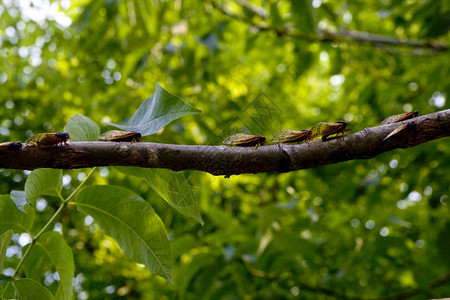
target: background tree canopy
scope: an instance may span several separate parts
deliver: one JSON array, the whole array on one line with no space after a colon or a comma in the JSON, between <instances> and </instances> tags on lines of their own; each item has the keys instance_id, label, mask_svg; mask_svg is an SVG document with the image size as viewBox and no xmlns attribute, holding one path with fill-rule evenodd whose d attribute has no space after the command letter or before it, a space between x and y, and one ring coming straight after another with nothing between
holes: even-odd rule
<instances>
[{"instance_id":1,"label":"background tree canopy","mask_svg":"<svg viewBox=\"0 0 450 300\"><path fill-rule=\"evenodd\" d=\"M295 0L287 1L195 1L191 0L25 1L4 0L0 6L0 142L24 140L33 133L61 131L74 114L81 113L95 122L124 123L155 90L156 82L203 112L180 118L144 140L163 143L219 145L230 133L243 132L271 136L280 129L308 129L319 121L346 120L353 131L378 125L387 116L413 110L425 114L449 108L447 97L450 91L449 53L450 3L444 0L378 1ZM284 174L267 173L233 176L227 179L199 172L183 172L195 189L178 193L198 198L201 217L173 209L170 195L157 192L155 174L148 172L148 180L130 176L137 173L115 168L99 168L88 181L92 185L115 185L119 194L124 187L134 192L157 213L166 229L171 245L173 284L126 257L116 241L99 229L102 225L69 204L50 229L62 233L64 239L52 232L45 233L40 240L42 251L65 241L74 253L74 295L79 299L106 299L120 297L147 299L246 299L405 298L418 299L450 296L450 238L449 203L450 144L448 138L427 143L406 151L396 150L366 161L357 160ZM36 234L61 205L54 193L34 199L36 210L31 234ZM30 237L14 230L3 267L3 274L11 277ZM0 192L7 195L13 190L23 191L29 172L5 169L0 172ZM24 269L55 294L65 270L46 269ZM91 170L63 170L61 193L67 198Z\"/></svg>"}]
</instances>

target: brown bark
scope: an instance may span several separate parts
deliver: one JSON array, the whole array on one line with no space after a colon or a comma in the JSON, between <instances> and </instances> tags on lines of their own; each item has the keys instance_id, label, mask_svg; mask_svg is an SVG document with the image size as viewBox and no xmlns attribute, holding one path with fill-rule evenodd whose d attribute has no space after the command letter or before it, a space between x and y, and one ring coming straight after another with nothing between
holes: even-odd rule
<instances>
[{"instance_id":1,"label":"brown bark","mask_svg":"<svg viewBox=\"0 0 450 300\"><path fill-rule=\"evenodd\" d=\"M0 168L20 169L53 168L69 169L102 166L133 166L153 168L165 168L177 171L190 169L208 172L214 175L233 175L247 173L274 172L287 172L304 169L356 159L369 159L385 152L400 148L409 148L433 140L450 136L450 109L398 123L375 127L367 128L361 131L329 139L325 141L317 140L296 145L285 145L281 144L258 147L244 148L220 146L186 145L159 144L153 143L103 142L70 142L66 145L62 145L50 147L25 147L18 151L9 150L0 154ZM401 127L397 133L384 140L390 133ZM409 122L414 122L415 126L406 126Z\"/></svg>"}]
</instances>

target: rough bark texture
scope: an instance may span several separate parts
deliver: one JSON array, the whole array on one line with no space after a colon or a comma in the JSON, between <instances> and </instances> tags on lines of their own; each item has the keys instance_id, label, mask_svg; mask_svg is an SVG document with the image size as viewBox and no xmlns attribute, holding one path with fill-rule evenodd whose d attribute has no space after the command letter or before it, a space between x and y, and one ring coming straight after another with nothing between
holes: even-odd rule
<instances>
[{"instance_id":1,"label":"rough bark texture","mask_svg":"<svg viewBox=\"0 0 450 300\"><path fill-rule=\"evenodd\" d=\"M364 129L356 133L340 136L323 141L319 139L306 143L295 145L272 145L255 148L246 148L219 146L187 145L179 145L148 143L108 142L70 142L66 145L62 145L50 147L25 147L18 151L8 150L0 152L0 168L20 169L53 168L69 169L99 166L133 166L153 168L166 168L177 171L190 169L208 172L214 175L232 175L246 173L273 172L288 172L303 169L313 168L324 165L355 159L368 159L385 152L400 148L410 148L425 142L445 137L450 135L450 110L445 110L398 123ZM404 125L413 122L414 126ZM397 129L397 134L390 134Z\"/></svg>"}]
</instances>

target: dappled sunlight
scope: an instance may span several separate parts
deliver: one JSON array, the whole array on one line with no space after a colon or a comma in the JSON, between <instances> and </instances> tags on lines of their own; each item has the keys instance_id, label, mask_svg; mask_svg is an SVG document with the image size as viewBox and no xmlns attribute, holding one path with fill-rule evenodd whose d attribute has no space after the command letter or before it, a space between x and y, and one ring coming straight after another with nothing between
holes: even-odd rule
<instances>
[{"instance_id":1,"label":"dappled sunlight","mask_svg":"<svg viewBox=\"0 0 450 300\"><path fill-rule=\"evenodd\" d=\"M356 137L366 128L394 128L402 124L379 125L388 117L417 111L423 116L448 109L448 33L443 25L448 14L441 1L369 1L359 2L330 0L294 1L142 1L1 0L0 8L0 143L4 142L0 157L13 160L26 152L11 152L9 142L23 142L35 133L70 132L68 145L37 149L36 162L49 150L70 156L71 169L80 167L80 161L70 155L85 153L84 144L130 150L124 159L162 160L167 153L154 151L147 143L173 144L175 154L182 145L206 145L217 151L217 156L200 155L184 158L199 165L214 165L218 171L228 170L233 162L223 160L224 152L250 151L241 164L252 166L258 162L251 153L275 149L274 168L297 163L294 152L301 158L317 145L326 149L306 161L307 167L336 158L352 158L352 151L369 139L350 139L348 134L327 140L305 140L299 145L269 145L276 133L308 130L320 122L345 121ZM291 299L401 298L409 293L417 299L430 295L437 298L448 294L448 231L449 199L448 181L450 144L445 138L418 146L374 155L372 148L355 159L292 172L216 176L199 171L104 166L69 170L47 169L28 170L0 169L0 244L1 295L13 299L17 279L31 278L60 299L134 298L139 299ZM97 142L98 136L117 127L127 131L131 120L136 121L133 130L142 134L144 143ZM254 149L221 148L225 139L237 133L265 136L267 144ZM407 133L408 145L430 133L419 129ZM43 248L53 252L53 262L42 259ZM48 167L62 158L50 156ZM175 169L184 161L169 161ZM334 146L350 145L348 152ZM149 99L141 110L137 110L145 99Z\"/></svg>"},{"instance_id":2,"label":"dappled sunlight","mask_svg":"<svg viewBox=\"0 0 450 300\"><path fill-rule=\"evenodd\" d=\"M446 98L445 94L438 92L434 92L432 96L429 101L429 104L438 108L443 108L446 102Z\"/></svg>"}]
</instances>

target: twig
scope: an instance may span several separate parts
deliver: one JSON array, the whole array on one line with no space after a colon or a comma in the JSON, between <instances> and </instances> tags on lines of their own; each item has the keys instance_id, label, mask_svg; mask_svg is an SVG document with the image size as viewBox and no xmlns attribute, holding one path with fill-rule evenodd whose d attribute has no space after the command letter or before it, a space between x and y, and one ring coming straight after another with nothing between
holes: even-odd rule
<instances>
[{"instance_id":1,"label":"twig","mask_svg":"<svg viewBox=\"0 0 450 300\"><path fill-rule=\"evenodd\" d=\"M347 293L320 286L314 286L302 283L297 283L300 289L307 292L315 294L320 294L332 297L336 299L359 300L399 300L408 298L412 296L423 294L430 290L442 285L450 281L450 273L448 273L443 276L430 282L427 286L427 288L421 289L415 289L407 290L389 295L384 297L376 298L370 298L362 296L352 296ZM270 276L266 273L259 270L249 269L253 276L261 277L272 281L279 279L276 277Z\"/></svg>"},{"instance_id":2,"label":"twig","mask_svg":"<svg viewBox=\"0 0 450 300\"><path fill-rule=\"evenodd\" d=\"M448 44L435 40L429 41L407 40L403 40L393 37L374 34L365 32L341 30L336 32L318 29L315 35L311 35L303 34L295 30L292 26L286 25L282 28L271 27L265 22L256 23L246 17L232 13L225 6L212 1L214 7L224 14L237 20L245 22L261 31L269 31L273 32L278 36L284 36L311 42L317 42L332 43L345 41L349 42L369 44L381 48L380 46L397 46L415 48L412 52L397 51L399 54L420 55L430 55L435 53L448 51ZM264 13L264 10L255 8L254 5L249 5L242 1L235 1L245 9L250 11L261 17L264 20L268 19L268 15ZM394 52L393 48L385 48L389 51ZM422 49L430 49L427 51Z\"/></svg>"},{"instance_id":3,"label":"twig","mask_svg":"<svg viewBox=\"0 0 450 300\"><path fill-rule=\"evenodd\" d=\"M304 169L356 159L367 159L372 158L382 153L396 149L413 147L428 141L450 136L450 109L423 116L403 122L370 128L348 135L331 138L327 141L317 140L297 145L287 145L283 144L246 148L220 146L182 145L147 143L92 142L72 142L67 145L48 147L26 147L18 151L13 151L0 155L0 168L19 169L54 168L67 169L82 168L98 166L134 166L152 168L165 168L177 171L190 169L208 172L214 175L224 175L228 176L246 173L275 172L287 172ZM404 130L382 142L384 138L401 125L413 120L416 125L414 130Z\"/></svg>"},{"instance_id":4,"label":"twig","mask_svg":"<svg viewBox=\"0 0 450 300\"><path fill-rule=\"evenodd\" d=\"M237 3L245 9L257 15L263 19L267 19L268 17L268 16L264 9L262 8L247 2L246 0L235 0L236 4Z\"/></svg>"},{"instance_id":5,"label":"twig","mask_svg":"<svg viewBox=\"0 0 450 300\"><path fill-rule=\"evenodd\" d=\"M430 290L442 285L449 281L450 281L450 273L448 273L442 277L432 281L427 285L427 289L413 289L400 292L384 297L378 298L369 298L357 296L350 296L344 293L341 293L328 288L308 286L309 285L299 284L300 288L312 293L317 293L322 294L340 299L357 300L399 300L408 298L417 295L423 294Z\"/></svg>"},{"instance_id":6,"label":"twig","mask_svg":"<svg viewBox=\"0 0 450 300\"><path fill-rule=\"evenodd\" d=\"M378 300L396 300L405 299L415 295L417 295L425 293L427 291L424 289L414 289L405 291L393 294L386 297L379 298ZM447 274L440 278L434 280L427 285L427 289L432 289L442 285L450 281L450 273L447 273Z\"/></svg>"}]
</instances>

